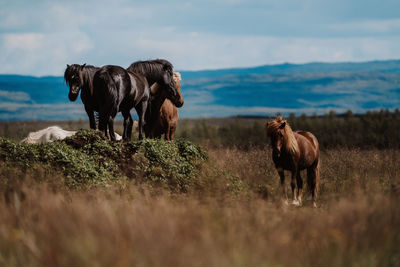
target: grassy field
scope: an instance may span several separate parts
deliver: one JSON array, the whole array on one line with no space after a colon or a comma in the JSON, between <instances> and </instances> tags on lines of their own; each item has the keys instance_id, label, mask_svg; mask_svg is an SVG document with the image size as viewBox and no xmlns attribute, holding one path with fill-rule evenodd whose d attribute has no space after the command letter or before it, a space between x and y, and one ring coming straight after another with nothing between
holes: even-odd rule
<instances>
[{"instance_id":1,"label":"grassy field","mask_svg":"<svg viewBox=\"0 0 400 267\"><path fill-rule=\"evenodd\" d=\"M200 147L188 141L148 141L114 145L98 138L91 132L81 132L81 138L46 146L21 145L3 138L0 144L0 266L400 266L400 149L394 148L336 146L323 148L321 152L321 178L317 210L312 208L309 194L305 195L304 206L298 208L282 205L278 176L273 166L270 147L263 136L247 138L241 147L222 140L221 135L231 128L231 140L236 140L245 133L258 136L260 119L237 119L183 120L178 134L181 138L188 134L190 139ZM56 124L68 129L86 128L87 122L9 122L0 124L0 134L14 140L20 140L27 132ZM204 125L211 130L206 134L198 132Z\"/></svg>"}]
</instances>

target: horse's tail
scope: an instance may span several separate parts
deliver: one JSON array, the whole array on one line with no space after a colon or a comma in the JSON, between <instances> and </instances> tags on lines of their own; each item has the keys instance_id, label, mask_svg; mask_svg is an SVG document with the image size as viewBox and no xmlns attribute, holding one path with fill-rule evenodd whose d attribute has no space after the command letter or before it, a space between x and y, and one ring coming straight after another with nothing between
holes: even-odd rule
<instances>
[{"instance_id":1,"label":"horse's tail","mask_svg":"<svg viewBox=\"0 0 400 267\"><path fill-rule=\"evenodd\" d=\"M316 184L317 190L318 192L318 188L320 177L320 168L321 164L320 161L321 163L319 156L318 158L317 161L318 159L317 165L315 170L316 180Z\"/></svg>"},{"instance_id":2,"label":"horse's tail","mask_svg":"<svg viewBox=\"0 0 400 267\"><path fill-rule=\"evenodd\" d=\"M94 80L94 86L98 93L97 100L99 103L99 113L98 117L99 125L99 130L105 130L107 126L109 120L112 115L117 113L117 107L118 93L116 85L114 81L111 76L107 70L103 70L98 72Z\"/></svg>"},{"instance_id":3,"label":"horse's tail","mask_svg":"<svg viewBox=\"0 0 400 267\"><path fill-rule=\"evenodd\" d=\"M315 160L311 166L307 168L307 179L308 189L312 192L313 190L315 195L316 194L318 190L319 181L320 177L320 167L321 165L320 160L319 151L317 151L317 155Z\"/></svg>"}]
</instances>

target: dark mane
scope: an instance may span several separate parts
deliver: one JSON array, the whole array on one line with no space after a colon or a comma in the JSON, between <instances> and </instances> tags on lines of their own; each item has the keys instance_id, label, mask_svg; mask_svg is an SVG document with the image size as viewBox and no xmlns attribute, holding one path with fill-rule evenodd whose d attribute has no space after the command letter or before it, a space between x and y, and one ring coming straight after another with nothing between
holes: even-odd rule
<instances>
[{"instance_id":1,"label":"dark mane","mask_svg":"<svg viewBox=\"0 0 400 267\"><path fill-rule=\"evenodd\" d=\"M82 65L76 64L71 64L73 65L68 65L66 69L64 74L64 78L65 82L69 85L70 82L73 75L75 74L75 75L79 73L80 72L88 72L93 73L98 70L98 68L94 66L90 65L85 65L87 64ZM88 75L83 75L86 76Z\"/></svg>"},{"instance_id":2,"label":"dark mane","mask_svg":"<svg viewBox=\"0 0 400 267\"><path fill-rule=\"evenodd\" d=\"M93 88L92 83L94 74L99 68L92 65L85 65L74 64L72 65L68 65L65 71L64 76L65 81L69 87L72 81L72 77L75 75L79 75L81 82L82 89L89 89L91 94L93 93Z\"/></svg>"},{"instance_id":3,"label":"dark mane","mask_svg":"<svg viewBox=\"0 0 400 267\"><path fill-rule=\"evenodd\" d=\"M173 69L173 65L168 61L163 59L155 59L157 60L139 61L135 62L130 65L127 70L133 72L145 75L148 81L149 85L151 85L155 82L159 81L163 77L161 76L166 70L172 76Z\"/></svg>"}]
</instances>

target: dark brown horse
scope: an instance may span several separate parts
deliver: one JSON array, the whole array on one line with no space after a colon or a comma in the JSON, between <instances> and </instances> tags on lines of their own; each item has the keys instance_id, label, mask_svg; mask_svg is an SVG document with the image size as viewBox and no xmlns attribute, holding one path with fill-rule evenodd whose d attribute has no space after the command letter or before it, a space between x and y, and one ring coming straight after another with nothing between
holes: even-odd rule
<instances>
[{"instance_id":1,"label":"dark brown horse","mask_svg":"<svg viewBox=\"0 0 400 267\"><path fill-rule=\"evenodd\" d=\"M99 69L95 74L93 78L93 87L95 88L93 96L99 108L99 130L104 132L106 136L109 134L111 140L115 140L114 130L113 126L115 116L120 110L124 118L124 125L123 140L130 140L132 131L133 121L129 111L134 107L138 113L139 119L139 139L142 139L144 131L143 129L144 119L147 108L148 101L150 93L149 87L146 78L142 75L130 72L119 66L107 65Z\"/></svg>"},{"instance_id":2,"label":"dark brown horse","mask_svg":"<svg viewBox=\"0 0 400 267\"><path fill-rule=\"evenodd\" d=\"M265 129L267 134L271 139L273 151L272 155L275 166L279 174L284 197L287 204L287 196L285 182L284 170L290 170L292 175L291 184L293 205L302 205L303 181L300 174L300 171L306 169L307 171L307 180L308 186L311 191L313 207L316 207L316 201L319 179L319 168L320 164L319 153L319 146L317 138L309 132L303 131L293 131L287 122L279 115L275 120L267 122L265 125ZM296 194L295 190L296 184L298 189Z\"/></svg>"},{"instance_id":3,"label":"dark brown horse","mask_svg":"<svg viewBox=\"0 0 400 267\"><path fill-rule=\"evenodd\" d=\"M175 132L177 128L178 122L178 109L167 97L158 112L157 119L153 122L146 122L151 130L148 137L153 138L160 138L164 134L166 140L170 141L173 140ZM180 102L183 103L184 101L181 94L180 90L181 86L180 84L181 76L179 72L174 72L173 77L178 94L180 97ZM158 89L156 86L159 84L152 85L152 94L156 94Z\"/></svg>"},{"instance_id":4,"label":"dark brown horse","mask_svg":"<svg viewBox=\"0 0 400 267\"><path fill-rule=\"evenodd\" d=\"M159 86L157 97L151 95L152 105L159 105L158 107L159 109L166 98L170 99L178 108L183 106L183 103L176 89L175 84L173 78L173 65L169 61L162 59L155 59L157 60L142 61L138 61L133 63L128 67L128 71L143 75L146 77L149 86L151 86L156 82Z\"/></svg>"},{"instance_id":5,"label":"dark brown horse","mask_svg":"<svg viewBox=\"0 0 400 267\"><path fill-rule=\"evenodd\" d=\"M84 105L85 110L89 118L90 126L91 129L96 129L96 123L95 116L94 112L98 112L99 110L97 103L93 97L94 93L93 80L94 75L100 68L93 66L84 64L82 65L75 64L71 65L67 65L67 67L64 74L64 78L70 89L68 96L71 101L75 101L79 94L81 89L81 99Z\"/></svg>"}]
</instances>

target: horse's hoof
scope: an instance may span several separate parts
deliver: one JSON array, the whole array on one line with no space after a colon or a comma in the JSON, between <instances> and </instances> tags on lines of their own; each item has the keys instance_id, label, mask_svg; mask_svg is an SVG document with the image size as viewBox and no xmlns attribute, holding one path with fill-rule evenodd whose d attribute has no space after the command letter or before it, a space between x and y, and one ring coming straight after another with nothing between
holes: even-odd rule
<instances>
[{"instance_id":1,"label":"horse's hoof","mask_svg":"<svg viewBox=\"0 0 400 267\"><path fill-rule=\"evenodd\" d=\"M313 202L312 206L314 207L312 208L317 208L317 206L315 202Z\"/></svg>"},{"instance_id":2,"label":"horse's hoof","mask_svg":"<svg viewBox=\"0 0 400 267\"><path fill-rule=\"evenodd\" d=\"M288 200L283 200L282 202L284 206L288 206L289 205Z\"/></svg>"},{"instance_id":3,"label":"horse's hoof","mask_svg":"<svg viewBox=\"0 0 400 267\"><path fill-rule=\"evenodd\" d=\"M293 200L292 205L296 206L300 206L300 202L297 200Z\"/></svg>"}]
</instances>

